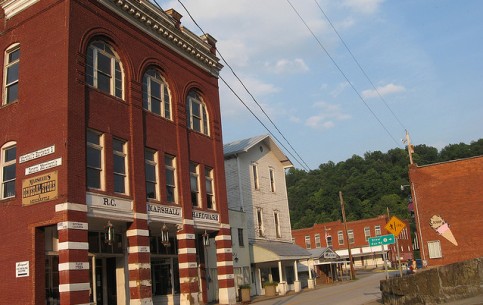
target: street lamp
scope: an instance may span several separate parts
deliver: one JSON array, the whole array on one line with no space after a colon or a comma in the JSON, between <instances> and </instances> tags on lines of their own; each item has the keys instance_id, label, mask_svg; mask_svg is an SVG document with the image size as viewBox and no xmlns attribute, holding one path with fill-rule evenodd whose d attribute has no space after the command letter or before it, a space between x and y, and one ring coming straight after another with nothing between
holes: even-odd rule
<instances>
[{"instance_id":1,"label":"street lamp","mask_svg":"<svg viewBox=\"0 0 483 305\"><path fill-rule=\"evenodd\" d=\"M162 243L164 247L170 247L169 234L168 228L167 227L165 223L164 222L161 232L161 243Z\"/></svg>"},{"instance_id":2,"label":"street lamp","mask_svg":"<svg viewBox=\"0 0 483 305\"><path fill-rule=\"evenodd\" d=\"M109 245L109 246L113 246L112 245L114 241L114 227L110 221L108 221L108 222L104 229L105 229L105 243Z\"/></svg>"},{"instance_id":3,"label":"street lamp","mask_svg":"<svg viewBox=\"0 0 483 305\"><path fill-rule=\"evenodd\" d=\"M210 245L209 235L205 229L205 231L203 235L202 234L203 240L203 244L206 248L207 247Z\"/></svg>"}]
</instances>

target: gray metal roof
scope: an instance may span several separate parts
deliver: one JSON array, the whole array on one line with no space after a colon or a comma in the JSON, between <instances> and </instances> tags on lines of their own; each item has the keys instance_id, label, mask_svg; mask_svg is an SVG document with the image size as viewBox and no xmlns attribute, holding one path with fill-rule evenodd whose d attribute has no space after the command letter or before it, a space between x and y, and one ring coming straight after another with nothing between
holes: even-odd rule
<instances>
[{"instance_id":1,"label":"gray metal roof","mask_svg":"<svg viewBox=\"0 0 483 305\"><path fill-rule=\"evenodd\" d=\"M290 243L285 242L269 241L255 241L253 244L254 249L259 248L271 252L281 260L287 259L307 259L311 257L311 254L305 249L297 245Z\"/></svg>"},{"instance_id":2,"label":"gray metal roof","mask_svg":"<svg viewBox=\"0 0 483 305\"><path fill-rule=\"evenodd\" d=\"M223 145L224 152L224 156L228 157L247 152L252 148L258 144L262 142L271 150L283 165L285 167L293 167L293 164L278 146L272 139L269 135L260 135L255 137L234 141Z\"/></svg>"}]
</instances>

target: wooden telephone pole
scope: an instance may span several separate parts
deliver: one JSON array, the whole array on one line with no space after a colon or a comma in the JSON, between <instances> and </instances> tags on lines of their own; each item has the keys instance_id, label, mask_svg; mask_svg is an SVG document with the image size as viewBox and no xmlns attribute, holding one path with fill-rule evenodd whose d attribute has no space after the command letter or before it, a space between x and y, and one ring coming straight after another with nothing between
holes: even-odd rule
<instances>
[{"instance_id":1,"label":"wooden telephone pole","mask_svg":"<svg viewBox=\"0 0 483 305\"><path fill-rule=\"evenodd\" d=\"M355 273L351 251L350 245L347 228L345 212L343 196L341 191L339 191L339 195L341 204L342 215L343 219L345 234L347 242L347 244L349 259L350 264L351 278L353 280L355 280Z\"/></svg>"}]
</instances>

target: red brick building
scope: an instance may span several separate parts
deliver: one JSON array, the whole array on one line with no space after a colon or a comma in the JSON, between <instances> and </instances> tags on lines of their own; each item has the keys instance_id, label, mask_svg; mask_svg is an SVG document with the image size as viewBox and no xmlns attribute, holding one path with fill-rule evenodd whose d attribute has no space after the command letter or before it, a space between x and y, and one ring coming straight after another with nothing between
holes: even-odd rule
<instances>
[{"instance_id":1,"label":"red brick building","mask_svg":"<svg viewBox=\"0 0 483 305\"><path fill-rule=\"evenodd\" d=\"M0 303L7 304L194 304L210 301L207 296L215 294L221 304L233 304L235 299L230 231L228 219L218 85L218 74L221 68L215 53L215 41L209 34L199 37L180 25L180 14L172 10L164 11L149 1L121 0L78 1L56 0L0 0L2 24L0 42L4 60L2 97L0 111L0 206L2 242L0 246L0 263L3 267ZM216 266L207 266L203 240L216 239L216 252L207 254L218 257Z\"/></svg>"},{"instance_id":2,"label":"red brick building","mask_svg":"<svg viewBox=\"0 0 483 305\"><path fill-rule=\"evenodd\" d=\"M412 165L409 171L416 223L418 229L417 236L419 240L421 257L428 266L443 265L483 256L483 248L481 228L483 223L483 156L423 166Z\"/></svg>"},{"instance_id":3,"label":"red brick building","mask_svg":"<svg viewBox=\"0 0 483 305\"><path fill-rule=\"evenodd\" d=\"M374 267L383 265L382 251L386 252L389 260L395 264L397 261L397 250L396 245L380 246L370 247L367 238L390 234L385 228L387 221L387 216L382 215L374 218L360 220L347 222L347 231L351 253L355 267ZM315 224L310 228L293 230L292 234L296 244L307 249L315 249L325 247L329 247L337 253L342 258L348 259L349 255L344 225L340 220L332 222L320 224ZM413 258L413 251L409 223L406 221L402 221L407 225L400 233L398 242L399 244L401 261L406 261Z\"/></svg>"}]
</instances>

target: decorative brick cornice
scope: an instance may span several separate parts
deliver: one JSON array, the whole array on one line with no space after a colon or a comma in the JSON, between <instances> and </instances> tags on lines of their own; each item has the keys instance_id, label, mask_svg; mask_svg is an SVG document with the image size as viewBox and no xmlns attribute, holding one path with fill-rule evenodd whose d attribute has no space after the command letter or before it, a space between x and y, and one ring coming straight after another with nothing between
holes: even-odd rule
<instances>
[{"instance_id":1,"label":"decorative brick cornice","mask_svg":"<svg viewBox=\"0 0 483 305\"><path fill-rule=\"evenodd\" d=\"M199 67L217 77L222 66L215 54L215 39L209 35L204 35L200 38L187 29L179 25L179 21L157 7L147 0L97 0L101 3L161 43L174 51Z\"/></svg>"},{"instance_id":2,"label":"decorative brick cornice","mask_svg":"<svg viewBox=\"0 0 483 305\"><path fill-rule=\"evenodd\" d=\"M14 16L18 13L24 10L39 1L40 0L3 0L5 1L0 1L0 5L4 11L5 13L5 17L8 19Z\"/></svg>"}]
</instances>

